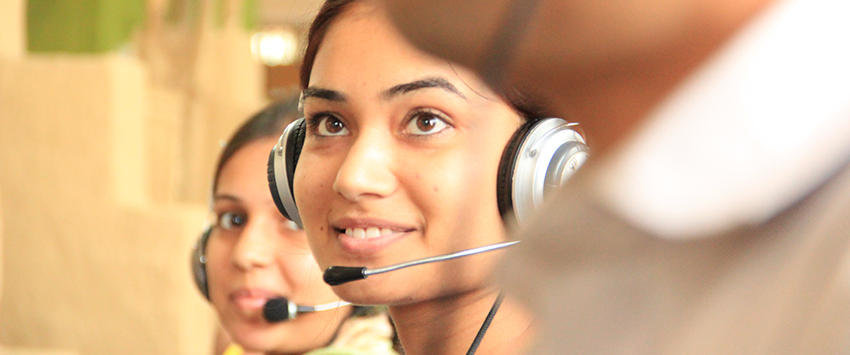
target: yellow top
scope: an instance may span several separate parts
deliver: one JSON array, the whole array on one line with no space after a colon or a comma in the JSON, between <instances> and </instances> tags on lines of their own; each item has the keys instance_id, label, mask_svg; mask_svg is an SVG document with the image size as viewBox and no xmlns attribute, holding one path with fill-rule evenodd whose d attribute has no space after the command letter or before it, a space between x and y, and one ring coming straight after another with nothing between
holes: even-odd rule
<instances>
[{"instance_id":1,"label":"yellow top","mask_svg":"<svg viewBox=\"0 0 850 355\"><path fill-rule=\"evenodd\" d=\"M343 322L335 339L326 347L310 351L304 355L398 355L392 348L392 339L394 332L387 314L382 313L376 315L364 317L353 317ZM224 351L223 355L245 355L244 349L237 344L233 343Z\"/></svg>"},{"instance_id":2,"label":"yellow top","mask_svg":"<svg viewBox=\"0 0 850 355\"><path fill-rule=\"evenodd\" d=\"M244 349L239 345L235 343L231 343L228 347L223 353L222 355L243 355L244 353Z\"/></svg>"}]
</instances>

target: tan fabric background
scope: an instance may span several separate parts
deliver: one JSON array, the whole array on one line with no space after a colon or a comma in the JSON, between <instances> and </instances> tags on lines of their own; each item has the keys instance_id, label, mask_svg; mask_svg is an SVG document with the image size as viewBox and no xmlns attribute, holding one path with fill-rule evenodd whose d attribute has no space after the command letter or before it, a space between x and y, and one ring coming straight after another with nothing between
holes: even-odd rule
<instances>
[{"instance_id":1,"label":"tan fabric background","mask_svg":"<svg viewBox=\"0 0 850 355\"><path fill-rule=\"evenodd\" d=\"M262 94L262 69L247 52L248 35L228 28L203 32L198 49L200 59L192 65L194 90L192 96L155 78L156 68L135 56L116 54L89 56L48 55L32 56L23 53L23 41L6 41L21 36L22 14L6 9L23 9L23 0L0 4L0 112L0 183L3 225L0 318L0 354L60 353L93 355L122 354L210 354L216 322L211 309L192 285L188 256L191 245L200 232L207 210L206 197L220 140L227 138L237 125L265 103Z\"/></svg>"}]
</instances>

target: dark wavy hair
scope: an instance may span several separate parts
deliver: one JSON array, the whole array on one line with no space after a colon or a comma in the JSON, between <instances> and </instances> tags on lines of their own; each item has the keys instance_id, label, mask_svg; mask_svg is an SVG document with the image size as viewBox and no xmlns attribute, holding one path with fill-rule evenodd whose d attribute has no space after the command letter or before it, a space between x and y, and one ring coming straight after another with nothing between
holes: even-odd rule
<instances>
[{"instance_id":1,"label":"dark wavy hair","mask_svg":"<svg viewBox=\"0 0 850 355\"><path fill-rule=\"evenodd\" d=\"M282 132L286 125L300 117L300 113L298 109L298 96L275 102L267 106L262 110L255 114L240 126L227 142L220 156L215 169L214 178L212 187L214 192L217 188L220 174L223 167L232 157L236 152L246 145L258 140L273 137L278 137Z\"/></svg>"},{"instance_id":2,"label":"dark wavy hair","mask_svg":"<svg viewBox=\"0 0 850 355\"><path fill-rule=\"evenodd\" d=\"M300 85L302 89L308 88L311 73L317 53L329 27L338 16L346 11L349 6L358 0L326 0L317 14L308 31L307 41L302 64L299 74ZM515 87L506 86L494 89L496 93L514 109L521 117L527 121L551 117L550 112L543 103L535 99Z\"/></svg>"}]
</instances>

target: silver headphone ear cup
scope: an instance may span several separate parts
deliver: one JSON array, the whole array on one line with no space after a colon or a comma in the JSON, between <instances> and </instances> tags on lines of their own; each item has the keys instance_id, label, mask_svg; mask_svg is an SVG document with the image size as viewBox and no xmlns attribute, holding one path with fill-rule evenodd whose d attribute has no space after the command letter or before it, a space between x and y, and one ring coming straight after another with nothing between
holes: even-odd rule
<instances>
[{"instance_id":1,"label":"silver headphone ear cup","mask_svg":"<svg viewBox=\"0 0 850 355\"><path fill-rule=\"evenodd\" d=\"M303 227L293 195L293 186L294 174L301 151L306 133L305 119L301 118L287 125L277 144L270 153L268 165L268 176L270 192L275 203L282 215L296 223L299 227Z\"/></svg>"},{"instance_id":2,"label":"silver headphone ear cup","mask_svg":"<svg viewBox=\"0 0 850 355\"><path fill-rule=\"evenodd\" d=\"M569 141L564 143L555 151L546 171L545 182L543 189L543 196L546 197L564 185L589 157L589 148L583 142L577 141Z\"/></svg>"},{"instance_id":3,"label":"silver headphone ear cup","mask_svg":"<svg viewBox=\"0 0 850 355\"><path fill-rule=\"evenodd\" d=\"M193 246L191 254L191 265L194 282L202 295L208 300L210 299L209 294L207 273L206 272L206 257L205 250L207 242L211 233L211 228L207 227Z\"/></svg>"},{"instance_id":4,"label":"silver headphone ear cup","mask_svg":"<svg viewBox=\"0 0 850 355\"><path fill-rule=\"evenodd\" d=\"M574 125L559 118L547 118L529 122L520 129L511 140L504 154L513 154L507 157L503 155L502 163L508 165L503 168L500 164L499 198L500 210L504 216L512 216L520 225L536 209L542 204L545 197L562 186L587 159L589 152L583 137L570 127ZM502 204L512 206L512 213L507 215L502 210Z\"/></svg>"}]
</instances>

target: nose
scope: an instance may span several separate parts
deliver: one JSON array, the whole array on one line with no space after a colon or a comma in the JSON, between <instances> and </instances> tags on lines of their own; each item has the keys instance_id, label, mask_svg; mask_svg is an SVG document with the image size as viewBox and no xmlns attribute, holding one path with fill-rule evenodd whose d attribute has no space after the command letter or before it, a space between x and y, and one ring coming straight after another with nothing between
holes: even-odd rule
<instances>
[{"instance_id":1,"label":"nose","mask_svg":"<svg viewBox=\"0 0 850 355\"><path fill-rule=\"evenodd\" d=\"M364 129L354 141L346 155L345 159L340 167L333 185L334 191L350 201L358 202L365 198L379 198L389 196L396 190L398 183L393 170L395 149L391 148L392 140L391 134L382 132L377 129Z\"/></svg>"},{"instance_id":2,"label":"nose","mask_svg":"<svg viewBox=\"0 0 850 355\"><path fill-rule=\"evenodd\" d=\"M272 245L276 226L263 218L249 218L246 225L243 228L238 238L233 254L233 261L237 268L246 271L256 268L266 267L274 262L274 257L272 251L276 248Z\"/></svg>"}]
</instances>

